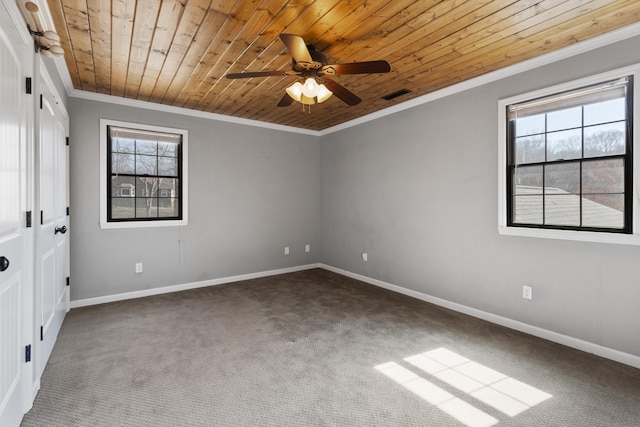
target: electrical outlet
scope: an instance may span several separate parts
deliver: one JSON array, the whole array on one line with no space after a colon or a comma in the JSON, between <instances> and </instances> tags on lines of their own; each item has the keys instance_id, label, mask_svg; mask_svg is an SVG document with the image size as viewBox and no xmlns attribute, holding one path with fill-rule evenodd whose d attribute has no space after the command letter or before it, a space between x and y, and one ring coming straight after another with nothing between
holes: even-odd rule
<instances>
[{"instance_id":1,"label":"electrical outlet","mask_svg":"<svg viewBox=\"0 0 640 427\"><path fill-rule=\"evenodd\" d=\"M532 287L530 286L523 285L522 288L522 296L523 298L528 300L532 300Z\"/></svg>"},{"instance_id":2,"label":"electrical outlet","mask_svg":"<svg viewBox=\"0 0 640 427\"><path fill-rule=\"evenodd\" d=\"M141 263L136 263L135 266L135 273L142 273L143 271L143 264Z\"/></svg>"},{"instance_id":3,"label":"electrical outlet","mask_svg":"<svg viewBox=\"0 0 640 427\"><path fill-rule=\"evenodd\" d=\"M308 252L306 253L310 252L310 246L311 245L307 244L305 246L305 252Z\"/></svg>"},{"instance_id":4,"label":"electrical outlet","mask_svg":"<svg viewBox=\"0 0 640 427\"><path fill-rule=\"evenodd\" d=\"M369 261L368 260L368 256L367 252L363 252L362 255L362 260L365 262Z\"/></svg>"},{"instance_id":5,"label":"electrical outlet","mask_svg":"<svg viewBox=\"0 0 640 427\"><path fill-rule=\"evenodd\" d=\"M285 255L289 255L290 253L290 249L288 246L284 248L284 253Z\"/></svg>"}]
</instances>

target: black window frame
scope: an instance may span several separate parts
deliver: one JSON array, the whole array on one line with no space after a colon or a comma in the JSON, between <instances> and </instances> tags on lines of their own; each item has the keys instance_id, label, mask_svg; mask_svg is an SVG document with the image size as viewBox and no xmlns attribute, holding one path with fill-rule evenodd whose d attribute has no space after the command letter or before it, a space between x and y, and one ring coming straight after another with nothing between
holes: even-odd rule
<instances>
[{"instance_id":1,"label":"black window frame","mask_svg":"<svg viewBox=\"0 0 640 427\"><path fill-rule=\"evenodd\" d=\"M543 205L543 224L526 223L514 221L514 192L513 180L514 172L517 167L515 156L516 126L515 120L509 119L509 110L511 105L506 106L506 155L506 225L510 227L529 228L553 230L563 230L628 234L633 234L633 195L634 191L633 168L633 122L634 84L633 75L627 75L625 102L625 153L621 154L602 156L585 157L584 148L584 131L585 127L584 118L584 103L582 112L583 116L580 128L582 132L581 143L581 157L576 159L569 159L547 160L547 139L548 131L545 124L545 140L544 145L545 161L526 163L526 166L543 166L543 190L545 183L544 170L546 165L558 165L572 163L578 163L580 167L580 191L578 195L580 202L580 226L544 224L546 193L542 191ZM624 223L622 228L583 226L582 194L582 164L592 161L605 160L622 159L624 166L624 211L623 219ZM604 81L587 87L602 85L608 83ZM563 93L543 97L550 98L563 95Z\"/></svg>"},{"instance_id":2,"label":"black window frame","mask_svg":"<svg viewBox=\"0 0 640 427\"><path fill-rule=\"evenodd\" d=\"M181 133L174 133L123 126L120 124L106 124L106 194L107 223L132 223L178 221L183 221L184 186L183 173L184 164L183 157L183 151L184 135ZM113 173L112 166L112 128L118 128L142 134L155 134L159 135L164 134L170 134L179 137L176 151L177 167L177 175L173 176L156 174L152 175L148 174ZM112 213L112 202L113 198L112 185L112 178L115 176L125 176L133 178L135 183L140 178L157 178L176 179L178 183L177 191L178 196L173 198L178 200L178 216L130 217L113 218ZM139 198L137 191L133 190L133 196L121 197L122 198L130 198L134 200L134 215L137 211L137 199ZM160 190L159 187L154 198L156 201L156 207L160 208L159 202L163 197L160 196ZM160 156L156 153L155 158L165 157ZM158 171L157 162L156 164L156 171Z\"/></svg>"}]
</instances>

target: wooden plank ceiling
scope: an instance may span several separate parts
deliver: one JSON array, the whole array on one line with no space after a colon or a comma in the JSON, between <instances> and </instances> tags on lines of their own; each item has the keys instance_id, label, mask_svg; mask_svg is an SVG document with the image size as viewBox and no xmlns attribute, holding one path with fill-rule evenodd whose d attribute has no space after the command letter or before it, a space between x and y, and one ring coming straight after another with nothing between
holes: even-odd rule
<instances>
[{"instance_id":1,"label":"wooden plank ceiling","mask_svg":"<svg viewBox=\"0 0 640 427\"><path fill-rule=\"evenodd\" d=\"M227 1L193 0L47 0L65 52L65 58L75 89L123 97L314 130L321 130L431 92L625 26L640 20L640 1L636 0L378 0L239 0ZM363 99L359 105L349 106L335 96L323 103L312 106L310 115L297 101L288 107L276 107L287 87L297 80L295 76L256 78L233 80L225 78L225 74L264 70L290 70L291 58L279 36L282 32L299 35L330 57L330 64L385 59L391 64L391 73L337 76L333 79ZM380 98L402 88L412 92L390 101Z\"/></svg>"}]
</instances>

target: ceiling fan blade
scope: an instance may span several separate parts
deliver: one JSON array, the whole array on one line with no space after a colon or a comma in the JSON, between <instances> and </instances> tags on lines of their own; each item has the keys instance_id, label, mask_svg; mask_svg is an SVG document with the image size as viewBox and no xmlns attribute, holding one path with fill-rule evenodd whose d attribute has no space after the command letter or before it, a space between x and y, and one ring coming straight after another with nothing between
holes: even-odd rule
<instances>
[{"instance_id":1,"label":"ceiling fan blade","mask_svg":"<svg viewBox=\"0 0 640 427\"><path fill-rule=\"evenodd\" d=\"M337 97L349 105L356 105L361 102L361 98L360 98L352 92L336 82L332 80L324 78L323 81L326 87Z\"/></svg>"},{"instance_id":2,"label":"ceiling fan blade","mask_svg":"<svg viewBox=\"0 0 640 427\"><path fill-rule=\"evenodd\" d=\"M280 38L287 48L289 52L295 61L296 62L309 63L313 63L313 60L306 46L305 42L303 38L299 36L291 34L280 34Z\"/></svg>"},{"instance_id":3,"label":"ceiling fan blade","mask_svg":"<svg viewBox=\"0 0 640 427\"><path fill-rule=\"evenodd\" d=\"M257 72L253 72L235 73L227 74L226 77L230 79L250 78L257 77L281 76L286 76L290 74L289 72L285 71L259 71Z\"/></svg>"},{"instance_id":4,"label":"ceiling fan blade","mask_svg":"<svg viewBox=\"0 0 640 427\"><path fill-rule=\"evenodd\" d=\"M323 74L336 75L360 74L381 73L385 73L390 72L391 68L388 62L384 60L378 60L376 61L372 61L337 64L332 64L324 66L322 69Z\"/></svg>"},{"instance_id":5,"label":"ceiling fan blade","mask_svg":"<svg viewBox=\"0 0 640 427\"><path fill-rule=\"evenodd\" d=\"M282 98L277 105L279 107L285 107L290 106L293 102L294 101L286 92L285 94Z\"/></svg>"}]
</instances>

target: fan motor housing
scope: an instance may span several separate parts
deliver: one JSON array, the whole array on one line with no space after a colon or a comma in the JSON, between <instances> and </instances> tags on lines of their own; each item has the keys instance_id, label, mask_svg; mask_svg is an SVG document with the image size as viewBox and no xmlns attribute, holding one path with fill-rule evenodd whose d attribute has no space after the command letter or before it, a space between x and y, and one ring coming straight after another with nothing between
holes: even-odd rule
<instances>
[{"instance_id":1,"label":"fan motor housing","mask_svg":"<svg viewBox=\"0 0 640 427\"><path fill-rule=\"evenodd\" d=\"M306 46L313 61L312 63L302 62L297 62L292 58L292 69L297 72L313 70L319 70L324 66L328 64L328 57L317 49L314 45L310 44Z\"/></svg>"}]
</instances>

